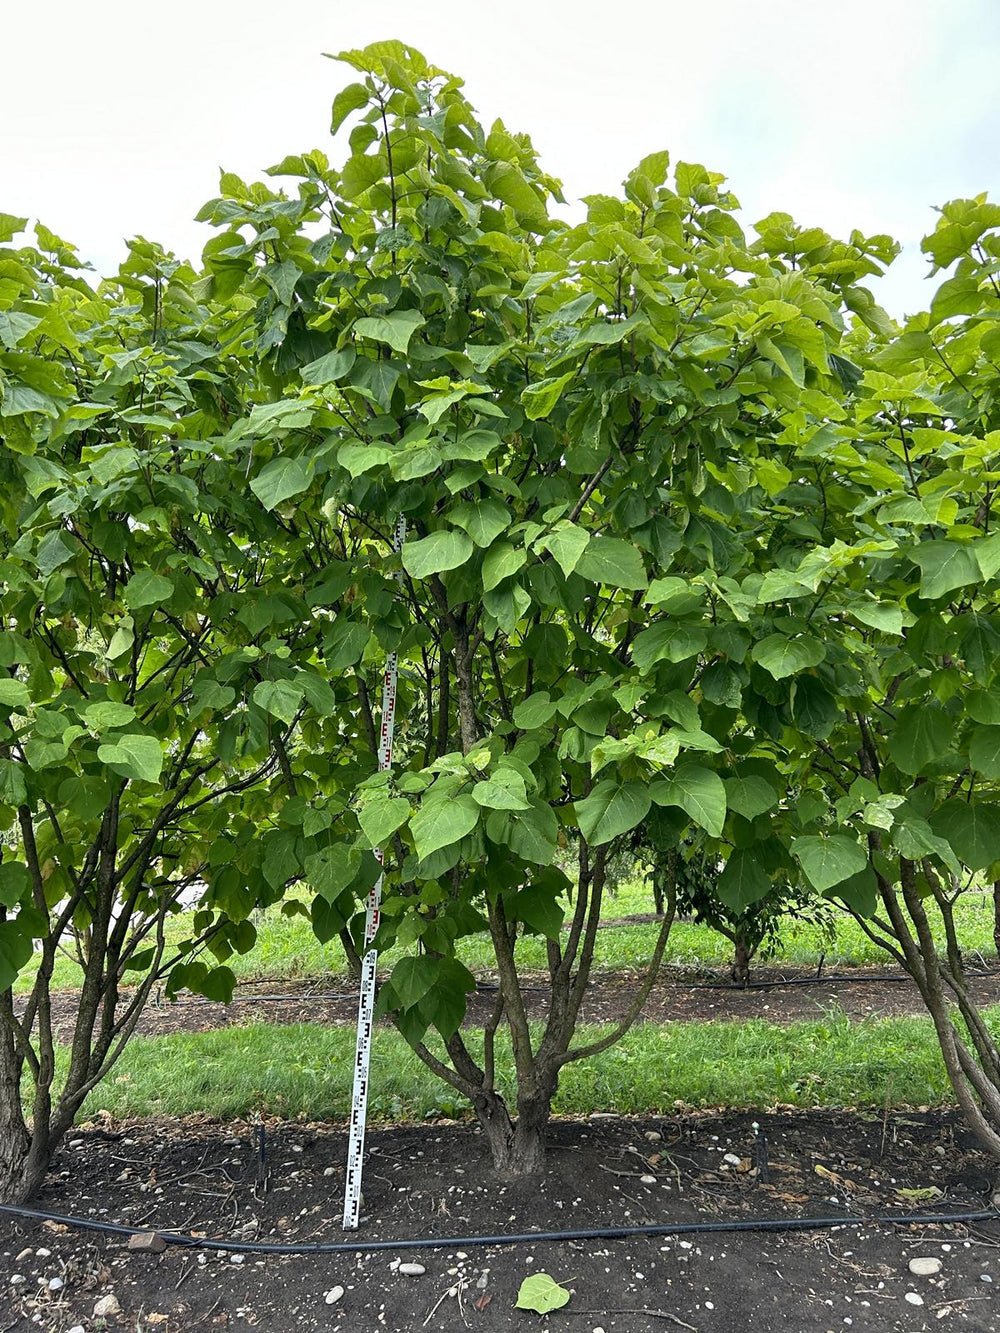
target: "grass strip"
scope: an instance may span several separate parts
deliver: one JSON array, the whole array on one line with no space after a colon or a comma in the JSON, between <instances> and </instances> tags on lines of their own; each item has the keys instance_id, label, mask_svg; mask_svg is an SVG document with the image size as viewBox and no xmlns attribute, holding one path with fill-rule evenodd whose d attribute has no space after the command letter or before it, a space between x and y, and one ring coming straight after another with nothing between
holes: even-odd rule
<instances>
[{"instance_id":1,"label":"grass strip","mask_svg":"<svg viewBox=\"0 0 1000 1333\"><path fill-rule=\"evenodd\" d=\"M319 944L307 920L285 917L276 908L254 917L258 932L257 944L250 953L226 961L241 980L269 977L294 979L309 976L346 979L346 965L340 943ZM773 965L816 966L822 956L827 970L855 966L889 966L888 956L868 939L853 918L839 914L830 936L814 925L792 921L784 922L779 950L769 960ZM725 968L732 959L732 944L705 924L678 922L672 930L665 956L666 964L692 968ZM616 926L598 932L594 963L598 969L641 968L649 961L659 928L655 923ZM967 955L995 959L992 896L981 893L962 896L955 909L959 944ZM608 917L651 911L648 889L640 884L624 885L605 908ZM477 974L491 974L496 968L488 938L472 937L458 942L458 957ZM522 968L543 969L547 966L545 940L538 936L525 936L517 941L517 961ZM52 984L57 989L80 986L80 970L70 958L59 956ZM37 965L37 955L15 982L16 991L30 990ZM168 922L168 935L175 940L183 939L189 926L185 917ZM380 958L380 969L388 971L404 951L391 949Z\"/></svg>"},{"instance_id":2,"label":"grass strip","mask_svg":"<svg viewBox=\"0 0 1000 1333\"><path fill-rule=\"evenodd\" d=\"M923 1018L853 1021L833 1011L822 1019L780 1026L764 1021L643 1024L602 1055L566 1066L555 1102L556 1113L656 1113L673 1110L677 1101L694 1106L768 1107L780 1103L811 1107L907 1105L945 1105L952 1102L931 1023ZM133 1039L114 1073L87 1100L83 1118L104 1109L117 1118L202 1113L218 1119L244 1118L253 1113L324 1120L346 1119L350 1105L354 1031L306 1024L284 1026L253 1024L210 1031ZM464 1116L468 1105L428 1070L396 1032L379 1029L374 1040L369 1116L380 1121L420 1120L433 1115ZM512 1089L510 1048L498 1046L499 1083L507 1092ZM579 1041L589 1040L603 1029L590 1026L579 1033ZM473 1051L480 1049L480 1033L467 1033ZM1000 1021L999 1007L989 1012L994 1029Z\"/></svg>"}]
</instances>

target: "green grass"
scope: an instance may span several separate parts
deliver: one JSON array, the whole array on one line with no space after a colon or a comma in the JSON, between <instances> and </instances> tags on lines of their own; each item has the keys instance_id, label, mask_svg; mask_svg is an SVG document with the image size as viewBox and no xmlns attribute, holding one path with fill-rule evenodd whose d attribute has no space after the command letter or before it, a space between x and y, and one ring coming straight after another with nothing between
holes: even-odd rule
<instances>
[{"instance_id":1,"label":"green grass","mask_svg":"<svg viewBox=\"0 0 1000 1333\"><path fill-rule=\"evenodd\" d=\"M272 908L257 917L258 941L252 953L228 961L239 978L249 980L265 977L292 978L308 976L344 977L346 970L339 942L321 946L306 919L286 917ZM834 939L830 940L816 927L791 921L784 926L780 949L771 961L776 965L816 966L824 953L826 969L885 964L888 956L867 938L856 922L845 914L837 917ZM674 925L665 957L666 964L694 969L725 967L731 959L731 944L707 926L683 922ZM597 933L596 966L600 969L640 967L649 959L658 929L656 923L610 927ZM992 903L990 894L967 894L958 902L956 917L962 948L994 958ZM606 905L609 918L651 911L650 891L640 881L623 885ZM495 970L490 943L485 937L472 937L459 943L459 956L475 973L492 974ZM517 942L517 957L522 969L546 967L544 940L528 935ZM53 986L66 989L79 984L79 969L70 959L58 958ZM30 989L36 962L31 963L17 980L16 990ZM172 920L168 934L177 941L184 938L185 918ZM402 951L388 951L382 958L383 967L390 968Z\"/></svg>"},{"instance_id":2,"label":"green grass","mask_svg":"<svg viewBox=\"0 0 1000 1333\"><path fill-rule=\"evenodd\" d=\"M671 1110L676 1101L698 1106L764 1107L774 1105L880 1107L888 1098L893 1105L948 1104L951 1099L930 1021L919 1018L854 1022L833 1011L822 1019L780 1027L763 1021L643 1025L632 1030L619 1045L597 1057L565 1067L554 1108L557 1113L587 1113L597 1109L627 1113L655 1113ZM354 1034L350 1028L258 1025L133 1040L112 1075L87 1101L83 1116L105 1109L117 1118L202 1113L222 1119L243 1118L255 1111L292 1118L345 1120L350 1105ZM373 1046L370 1113L374 1121L420 1120L431 1114L463 1115L468 1108L460 1097L428 1071L397 1033L379 1029ZM497 1053L501 1084L510 1091L510 1050L502 1045ZM592 1027L580 1033L581 1041L601 1031ZM474 1049L482 1038L473 1032L468 1037ZM1000 1019L1000 1008L989 1014L994 1026Z\"/></svg>"}]
</instances>

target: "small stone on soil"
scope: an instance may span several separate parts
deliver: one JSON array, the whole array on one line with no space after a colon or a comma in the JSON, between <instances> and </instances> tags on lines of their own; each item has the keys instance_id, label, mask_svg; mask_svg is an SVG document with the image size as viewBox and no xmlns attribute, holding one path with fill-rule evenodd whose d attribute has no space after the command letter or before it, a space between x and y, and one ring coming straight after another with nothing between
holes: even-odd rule
<instances>
[{"instance_id":1,"label":"small stone on soil","mask_svg":"<svg viewBox=\"0 0 1000 1333\"><path fill-rule=\"evenodd\" d=\"M331 1305L335 1303L343 1297L345 1288L342 1286L338 1285L325 1293L324 1299L326 1304Z\"/></svg>"},{"instance_id":2,"label":"small stone on soil","mask_svg":"<svg viewBox=\"0 0 1000 1333\"><path fill-rule=\"evenodd\" d=\"M95 1303L93 1313L95 1318L105 1318L117 1315L121 1313L121 1307L116 1295L112 1292L102 1297Z\"/></svg>"},{"instance_id":3,"label":"small stone on soil","mask_svg":"<svg viewBox=\"0 0 1000 1333\"><path fill-rule=\"evenodd\" d=\"M398 1269L399 1273L407 1275L423 1275L426 1271L425 1267L418 1263L400 1263Z\"/></svg>"},{"instance_id":4,"label":"small stone on soil","mask_svg":"<svg viewBox=\"0 0 1000 1333\"><path fill-rule=\"evenodd\" d=\"M914 1306L922 1306L924 1303L923 1299L917 1292L906 1292L904 1296L905 1301Z\"/></svg>"},{"instance_id":5,"label":"small stone on soil","mask_svg":"<svg viewBox=\"0 0 1000 1333\"><path fill-rule=\"evenodd\" d=\"M927 1256L925 1257L916 1257L910 1260L908 1266L910 1273L917 1276L932 1276L940 1272L942 1267L942 1261L934 1257Z\"/></svg>"}]
</instances>

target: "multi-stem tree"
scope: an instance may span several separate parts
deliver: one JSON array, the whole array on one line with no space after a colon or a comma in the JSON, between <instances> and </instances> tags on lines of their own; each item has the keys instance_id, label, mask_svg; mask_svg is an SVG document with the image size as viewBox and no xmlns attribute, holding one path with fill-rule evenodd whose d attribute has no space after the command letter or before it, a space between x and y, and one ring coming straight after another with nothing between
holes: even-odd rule
<instances>
[{"instance_id":1,"label":"multi-stem tree","mask_svg":"<svg viewBox=\"0 0 1000 1333\"><path fill-rule=\"evenodd\" d=\"M743 625L754 603L740 585L756 554L739 537L791 479L781 460L781 432L839 408L847 371L831 357L845 332L845 307L884 320L859 281L893 253L885 239L839 243L776 214L747 242L720 176L681 162L668 183L668 154L650 155L629 176L623 196L587 198L587 220L573 227L550 211L562 198L524 135L480 127L455 81L397 42L341 56L361 76L334 100L333 130L355 116L347 160L336 169L317 151L285 159L272 174L298 178L298 200L230 177L202 216L229 229L205 253L216 284L254 305L266 408L226 448L251 468L251 489L296 538L286 545L290 580L308 557L328 571L328 663L355 682L358 744L374 768L375 686L388 651L400 657L400 726L394 775L374 775L354 793L358 838L327 886L323 933L358 922L356 865L372 846L388 848L380 943L411 946L383 986L380 1001L429 1066L473 1103L499 1168L532 1172L542 1163L544 1126L563 1065L611 1045L638 1015L665 948L673 904L625 1020L595 1040L573 1037L593 965L609 855L656 803L681 838L692 824L714 839L736 837L779 798L740 737L738 672L751 641ZM456 957L456 940L482 930L492 941L500 989L480 1059L460 1030L472 977ZM548 1014L538 1030L529 1023L517 970L517 936L527 929L547 938ZM517 1088L512 1105L495 1084L495 1038L502 1022L512 1043ZM575 876L553 866L561 842L579 835ZM391 543L398 516L408 525L401 562Z\"/></svg>"}]
</instances>

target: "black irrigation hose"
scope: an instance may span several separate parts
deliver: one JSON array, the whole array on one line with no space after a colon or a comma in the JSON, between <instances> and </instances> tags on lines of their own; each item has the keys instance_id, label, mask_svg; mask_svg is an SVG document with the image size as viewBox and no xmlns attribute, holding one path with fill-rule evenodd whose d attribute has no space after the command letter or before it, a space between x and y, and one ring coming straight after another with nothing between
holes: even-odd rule
<instances>
[{"instance_id":1,"label":"black irrigation hose","mask_svg":"<svg viewBox=\"0 0 1000 1333\"><path fill-rule=\"evenodd\" d=\"M820 985L843 982L854 984L869 982L912 982L907 973L853 975L849 974L832 974L747 983L744 987L731 982L695 983L689 987L693 990L703 989L724 990L760 990L801 985ZM966 972L966 979L973 980L1000 976L1000 968L986 971Z\"/></svg>"},{"instance_id":2,"label":"black irrigation hose","mask_svg":"<svg viewBox=\"0 0 1000 1333\"><path fill-rule=\"evenodd\" d=\"M742 1232L776 1232L830 1229L847 1226L882 1225L945 1225L1000 1219L997 1209L985 1209L946 1214L877 1214L867 1217L817 1217L660 1224L434 1238L294 1244L207 1239L183 1233L158 1232L150 1228L136 1228L0 1203L0 1214L53 1222L73 1228L120 1236L158 1234L166 1244L193 1249L255 1254L301 1255L335 1253L357 1254L392 1250L445 1249L571 1241Z\"/></svg>"}]
</instances>

